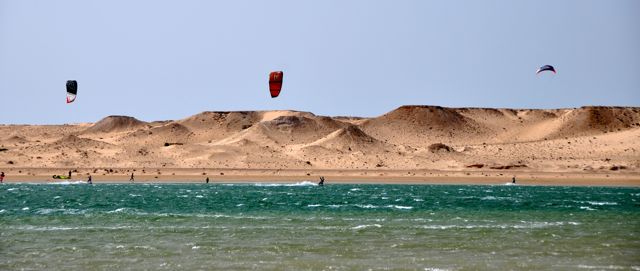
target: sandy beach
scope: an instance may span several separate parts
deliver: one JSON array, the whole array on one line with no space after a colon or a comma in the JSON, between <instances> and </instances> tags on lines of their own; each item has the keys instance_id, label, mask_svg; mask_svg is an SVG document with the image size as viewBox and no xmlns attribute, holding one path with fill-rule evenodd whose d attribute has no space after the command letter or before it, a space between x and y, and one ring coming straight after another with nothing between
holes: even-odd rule
<instances>
[{"instance_id":1,"label":"sandy beach","mask_svg":"<svg viewBox=\"0 0 640 271\"><path fill-rule=\"evenodd\" d=\"M329 183L408 183L505 184L515 175L519 185L575 185L640 186L640 109L633 107L589 107L545 110L531 109L451 108L434 106L403 106L375 118L317 116L313 113L286 110L264 111L205 112L177 120L148 122L125 116L109 116L95 123L55 125L0 125L0 169L7 175L5 182L48 182L52 175L67 175L68 171L74 171L72 180L86 180L90 173L95 182L127 182L132 172L137 182L203 182L207 176L213 182L316 182L320 176L325 176Z\"/></svg>"},{"instance_id":2,"label":"sandy beach","mask_svg":"<svg viewBox=\"0 0 640 271\"><path fill-rule=\"evenodd\" d=\"M499 185L511 183L511 177L516 176L518 185L594 186L640 186L640 175L633 173L572 173L511 171L507 172L485 171L472 171L376 170L367 171L355 170L279 170L257 169L250 170L242 169L148 169L135 169L137 170L112 169L118 173L110 173L106 170L88 169L74 169L71 181L85 181L90 173L94 183L129 183L130 172L134 172L135 183L204 183L206 178L210 178L210 183L278 183L317 182L320 175L327 179L327 184L337 184L344 183L355 184L359 183L376 184L470 184ZM64 168L56 169L21 169L9 172L5 183L51 183L69 181L65 180L52 179L51 175L59 175L72 169Z\"/></svg>"}]
</instances>

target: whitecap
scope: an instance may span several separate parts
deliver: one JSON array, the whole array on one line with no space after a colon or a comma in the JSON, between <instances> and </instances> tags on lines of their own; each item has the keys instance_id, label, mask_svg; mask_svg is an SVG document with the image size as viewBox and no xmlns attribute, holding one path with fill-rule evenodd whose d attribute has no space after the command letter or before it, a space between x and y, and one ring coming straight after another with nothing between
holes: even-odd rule
<instances>
[{"instance_id":1,"label":"whitecap","mask_svg":"<svg viewBox=\"0 0 640 271\"><path fill-rule=\"evenodd\" d=\"M378 208L378 206L373 205L369 204L365 205L357 204L354 206L361 208L369 209Z\"/></svg>"},{"instance_id":2,"label":"whitecap","mask_svg":"<svg viewBox=\"0 0 640 271\"><path fill-rule=\"evenodd\" d=\"M319 204L310 204L306 206L309 207L313 207L311 208L315 207L319 207L323 205Z\"/></svg>"},{"instance_id":3,"label":"whitecap","mask_svg":"<svg viewBox=\"0 0 640 271\"><path fill-rule=\"evenodd\" d=\"M351 228L351 229L356 230L357 230L373 227L377 228L381 228L383 226L379 224L366 224L364 225L359 225Z\"/></svg>"},{"instance_id":4,"label":"whitecap","mask_svg":"<svg viewBox=\"0 0 640 271\"><path fill-rule=\"evenodd\" d=\"M121 213L126 211L126 208L119 208L111 211L107 211L107 213Z\"/></svg>"},{"instance_id":5,"label":"whitecap","mask_svg":"<svg viewBox=\"0 0 640 271\"><path fill-rule=\"evenodd\" d=\"M24 211L26 211L30 209L29 207L25 207L21 209Z\"/></svg>"},{"instance_id":6,"label":"whitecap","mask_svg":"<svg viewBox=\"0 0 640 271\"><path fill-rule=\"evenodd\" d=\"M578 208L585 210L591 211L595 211L596 209L586 206L581 206Z\"/></svg>"},{"instance_id":7,"label":"whitecap","mask_svg":"<svg viewBox=\"0 0 640 271\"><path fill-rule=\"evenodd\" d=\"M591 201L587 201L588 204L595 205L618 205L618 203L616 202L599 202Z\"/></svg>"},{"instance_id":8,"label":"whitecap","mask_svg":"<svg viewBox=\"0 0 640 271\"><path fill-rule=\"evenodd\" d=\"M392 205L391 205L387 205L389 206L385 206L389 208L402 209L406 210L407 209L413 209L413 207L409 206Z\"/></svg>"},{"instance_id":9,"label":"whitecap","mask_svg":"<svg viewBox=\"0 0 640 271\"><path fill-rule=\"evenodd\" d=\"M11 188L7 189L7 191L13 191L18 189L16 188Z\"/></svg>"}]
</instances>

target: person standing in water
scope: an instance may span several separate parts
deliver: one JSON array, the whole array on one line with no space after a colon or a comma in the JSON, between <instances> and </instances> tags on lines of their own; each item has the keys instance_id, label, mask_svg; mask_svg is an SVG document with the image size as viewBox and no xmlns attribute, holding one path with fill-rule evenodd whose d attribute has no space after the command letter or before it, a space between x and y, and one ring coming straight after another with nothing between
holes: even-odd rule
<instances>
[{"instance_id":1,"label":"person standing in water","mask_svg":"<svg viewBox=\"0 0 640 271\"><path fill-rule=\"evenodd\" d=\"M319 186L323 186L324 184L325 179L324 178L322 175L320 178L320 182L318 184Z\"/></svg>"},{"instance_id":2,"label":"person standing in water","mask_svg":"<svg viewBox=\"0 0 640 271\"><path fill-rule=\"evenodd\" d=\"M88 177L87 184L92 184L92 177L90 174Z\"/></svg>"},{"instance_id":3,"label":"person standing in water","mask_svg":"<svg viewBox=\"0 0 640 271\"><path fill-rule=\"evenodd\" d=\"M516 178L514 175L512 178L512 184L516 184Z\"/></svg>"},{"instance_id":4,"label":"person standing in water","mask_svg":"<svg viewBox=\"0 0 640 271\"><path fill-rule=\"evenodd\" d=\"M206 182L208 185L209 181L209 177L206 178Z\"/></svg>"},{"instance_id":5,"label":"person standing in water","mask_svg":"<svg viewBox=\"0 0 640 271\"><path fill-rule=\"evenodd\" d=\"M0 183L4 183L3 182L5 176L5 173L3 172L1 172L0 175Z\"/></svg>"},{"instance_id":6,"label":"person standing in water","mask_svg":"<svg viewBox=\"0 0 640 271\"><path fill-rule=\"evenodd\" d=\"M130 177L130 180L129 181L133 183L134 181L134 173L132 173Z\"/></svg>"}]
</instances>

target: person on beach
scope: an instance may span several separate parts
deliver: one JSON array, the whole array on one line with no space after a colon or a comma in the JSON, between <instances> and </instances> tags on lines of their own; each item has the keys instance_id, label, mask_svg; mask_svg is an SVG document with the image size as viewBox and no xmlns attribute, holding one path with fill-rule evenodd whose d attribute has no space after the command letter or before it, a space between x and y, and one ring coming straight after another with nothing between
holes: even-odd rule
<instances>
[{"instance_id":1,"label":"person on beach","mask_svg":"<svg viewBox=\"0 0 640 271\"><path fill-rule=\"evenodd\" d=\"M134 182L134 173L132 173L129 181L132 182Z\"/></svg>"},{"instance_id":2,"label":"person on beach","mask_svg":"<svg viewBox=\"0 0 640 271\"><path fill-rule=\"evenodd\" d=\"M209 177L206 178L206 182L208 185L209 181Z\"/></svg>"},{"instance_id":3,"label":"person on beach","mask_svg":"<svg viewBox=\"0 0 640 271\"><path fill-rule=\"evenodd\" d=\"M513 184L516 184L516 178L517 177L513 176L512 181Z\"/></svg>"},{"instance_id":4,"label":"person on beach","mask_svg":"<svg viewBox=\"0 0 640 271\"><path fill-rule=\"evenodd\" d=\"M87 182L88 184L92 184L92 176L90 175L89 174Z\"/></svg>"},{"instance_id":5,"label":"person on beach","mask_svg":"<svg viewBox=\"0 0 640 271\"><path fill-rule=\"evenodd\" d=\"M4 183L3 182L5 176L5 173L3 172L1 172L0 175L0 183Z\"/></svg>"},{"instance_id":6,"label":"person on beach","mask_svg":"<svg viewBox=\"0 0 640 271\"><path fill-rule=\"evenodd\" d=\"M318 184L319 186L323 186L324 184L325 179L324 178L322 175L320 178L320 182Z\"/></svg>"},{"instance_id":7,"label":"person on beach","mask_svg":"<svg viewBox=\"0 0 640 271\"><path fill-rule=\"evenodd\" d=\"M69 171L68 174L68 178L71 179L72 173L72 171Z\"/></svg>"}]
</instances>

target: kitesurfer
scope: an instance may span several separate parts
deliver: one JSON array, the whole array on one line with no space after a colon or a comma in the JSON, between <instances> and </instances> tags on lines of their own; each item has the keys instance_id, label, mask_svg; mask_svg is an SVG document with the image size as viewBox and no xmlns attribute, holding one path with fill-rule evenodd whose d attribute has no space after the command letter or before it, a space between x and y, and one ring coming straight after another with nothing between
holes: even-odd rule
<instances>
[{"instance_id":1,"label":"kitesurfer","mask_svg":"<svg viewBox=\"0 0 640 271\"><path fill-rule=\"evenodd\" d=\"M325 179L322 175L320 178L320 182L318 184L319 186L323 186L324 184Z\"/></svg>"},{"instance_id":2,"label":"kitesurfer","mask_svg":"<svg viewBox=\"0 0 640 271\"><path fill-rule=\"evenodd\" d=\"M274 98L278 97L281 91L283 82L283 72L281 71L275 71L270 73L269 78L269 88L271 97Z\"/></svg>"},{"instance_id":3,"label":"kitesurfer","mask_svg":"<svg viewBox=\"0 0 640 271\"><path fill-rule=\"evenodd\" d=\"M554 73L555 75L556 73L556 71L554 67L550 65L545 65L541 67L536 71L536 74L538 74L544 71L549 71Z\"/></svg>"},{"instance_id":4,"label":"kitesurfer","mask_svg":"<svg viewBox=\"0 0 640 271\"><path fill-rule=\"evenodd\" d=\"M67 103L71 103L75 101L77 95L77 91L78 85L76 80L68 80L66 83L67 98L66 99Z\"/></svg>"}]
</instances>

